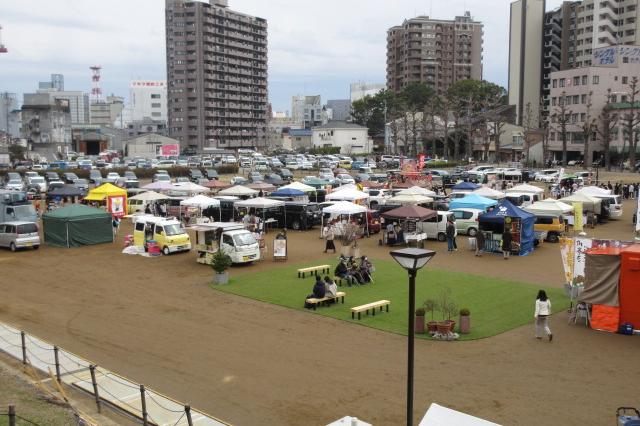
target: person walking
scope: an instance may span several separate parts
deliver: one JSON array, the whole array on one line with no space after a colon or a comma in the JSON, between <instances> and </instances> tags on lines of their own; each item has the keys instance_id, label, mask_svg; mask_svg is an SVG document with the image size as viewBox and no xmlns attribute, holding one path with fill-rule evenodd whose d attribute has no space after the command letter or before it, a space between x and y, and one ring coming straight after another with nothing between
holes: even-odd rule
<instances>
[{"instance_id":1,"label":"person walking","mask_svg":"<svg viewBox=\"0 0 640 426\"><path fill-rule=\"evenodd\" d=\"M535 304L535 311L534 315L535 321L535 335L537 339L542 339L542 331L545 332L550 342L552 341L553 335L548 325L548 317L551 313L551 303L544 290L539 290Z\"/></svg>"},{"instance_id":2,"label":"person walking","mask_svg":"<svg viewBox=\"0 0 640 426\"><path fill-rule=\"evenodd\" d=\"M453 252L454 250L455 227L452 221L448 220L447 223L445 232L446 234L448 252Z\"/></svg>"},{"instance_id":3,"label":"person walking","mask_svg":"<svg viewBox=\"0 0 640 426\"><path fill-rule=\"evenodd\" d=\"M506 225L503 233L502 236L502 249L504 261L505 260L509 259L512 245L512 236L510 230Z\"/></svg>"},{"instance_id":4,"label":"person walking","mask_svg":"<svg viewBox=\"0 0 640 426\"><path fill-rule=\"evenodd\" d=\"M328 250L333 250L333 253L336 253L336 248L334 243L335 235L332 224L328 224L325 228L324 230L324 234L325 240L326 240L324 253L328 253Z\"/></svg>"}]
</instances>

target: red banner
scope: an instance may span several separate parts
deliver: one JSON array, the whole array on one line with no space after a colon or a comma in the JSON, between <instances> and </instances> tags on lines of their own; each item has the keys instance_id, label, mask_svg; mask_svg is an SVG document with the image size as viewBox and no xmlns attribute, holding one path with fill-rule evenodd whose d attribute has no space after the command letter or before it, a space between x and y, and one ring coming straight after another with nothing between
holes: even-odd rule
<instances>
[{"instance_id":1,"label":"red banner","mask_svg":"<svg viewBox=\"0 0 640 426\"><path fill-rule=\"evenodd\" d=\"M126 213L126 196L122 195L117 195L113 196L107 196L107 211L114 217L122 218Z\"/></svg>"}]
</instances>

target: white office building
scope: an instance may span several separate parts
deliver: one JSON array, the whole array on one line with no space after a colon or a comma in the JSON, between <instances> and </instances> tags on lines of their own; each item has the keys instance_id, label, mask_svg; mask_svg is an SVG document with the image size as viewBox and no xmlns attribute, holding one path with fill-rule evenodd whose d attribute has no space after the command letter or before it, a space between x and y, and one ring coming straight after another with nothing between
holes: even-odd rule
<instances>
[{"instance_id":1,"label":"white office building","mask_svg":"<svg viewBox=\"0 0 640 426\"><path fill-rule=\"evenodd\" d=\"M339 147L341 154L351 155L354 154L366 154L371 152L372 148L372 142L369 137L367 128L358 124L341 121L329 121L328 123L318 126L312 128L312 145L316 148L332 148Z\"/></svg>"},{"instance_id":2,"label":"white office building","mask_svg":"<svg viewBox=\"0 0 640 426\"><path fill-rule=\"evenodd\" d=\"M365 97L366 96L374 96L378 93L386 89L386 84L382 83L369 83L359 82L350 84L350 99L351 103L352 103Z\"/></svg>"},{"instance_id":3,"label":"white office building","mask_svg":"<svg viewBox=\"0 0 640 426\"><path fill-rule=\"evenodd\" d=\"M130 82L129 113L127 117L130 121L141 121L146 118L149 118L156 121L167 121L167 85L166 80L135 80Z\"/></svg>"}]
</instances>

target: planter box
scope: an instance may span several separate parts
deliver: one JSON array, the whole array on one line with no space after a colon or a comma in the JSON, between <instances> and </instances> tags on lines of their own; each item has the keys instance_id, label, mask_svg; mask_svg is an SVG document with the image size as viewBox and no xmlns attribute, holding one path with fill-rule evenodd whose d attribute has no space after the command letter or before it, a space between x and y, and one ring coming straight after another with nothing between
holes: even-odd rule
<instances>
[{"instance_id":1,"label":"planter box","mask_svg":"<svg viewBox=\"0 0 640 426\"><path fill-rule=\"evenodd\" d=\"M422 334L426 333L425 332L425 320L424 322L425 317L423 316L415 316L414 321L414 327L415 333Z\"/></svg>"},{"instance_id":2,"label":"planter box","mask_svg":"<svg viewBox=\"0 0 640 426\"><path fill-rule=\"evenodd\" d=\"M436 321L430 321L427 323L427 327L428 333L432 335L436 333L438 329Z\"/></svg>"},{"instance_id":3,"label":"planter box","mask_svg":"<svg viewBox=\"0 0 640 426\"><path fill-rule=\"evenodd\" d=\"M229 276L227 272L223 272L225 273L215 273L214 276L214 284L218 285L227 284L228 284Z\"/></svg>"},{"instance_id":4,"label":"planter box","mask_svg":"<svg viewBox=\"0 0 640 426\"><path fill-rule=\"evenodd\" d=\"M462 334L468 334L470 331L470 316L460 316L459 320L460 324L459 326L461 335Z\"/></svg>"}]
</instances>

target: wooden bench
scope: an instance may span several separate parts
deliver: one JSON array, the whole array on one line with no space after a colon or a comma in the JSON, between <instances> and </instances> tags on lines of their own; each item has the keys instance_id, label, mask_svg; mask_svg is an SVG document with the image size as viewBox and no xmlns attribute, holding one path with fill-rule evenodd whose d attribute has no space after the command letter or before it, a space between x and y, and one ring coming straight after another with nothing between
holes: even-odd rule
<instances>
[{"instance_id":1,"label":"wooden bench","mask_svg":"<svg viewBox=\"0 0 640 426\"><path fill-rule=\"evenodd\" d=\"M317 305L328 304L326 303L330 301L334 301L337 303L338 300L341 299L341 303L344 304L344 296L347 294L344 292L338 292L337 291L336 296L326 296L323 298L310 298L306 299L306 303L313 305L313 310L316 310Z\"/></svg>"},{"instance_id":2,"label":"wooden bench","mask_svg":"<svg viewBox=\"0 0 640 426\"><path fill-rule=\"evenodd\" d=\"M355 319L355 313L359 314L358 315L358 320L362 319L361 318L361 313L364 312L368 315L370 309L372 311L372 315L375 316L376 308L380 307L380 312L382 312L383 307L386 307L386 312L390 311L389 310L390 301L386 300L381 300L375 302L351 308L352 319Z\"/></svg>"},{"instance_id":3,"label":"wooden bench","mask_svg":"<svg viewBox=\"0 0 640 426\"><path fill-rule=\"evenodd\" d=\"M306 273L309 273L317 276L318 271L321 271L323 273L327 272L327 275L330 271L330 265L318 265L320 266L315 266L311 267L303 268L297 270L298 276L298 278L304 278Z\"/></svg>"}]
</instances>

